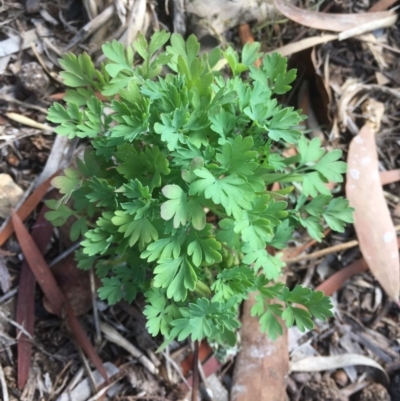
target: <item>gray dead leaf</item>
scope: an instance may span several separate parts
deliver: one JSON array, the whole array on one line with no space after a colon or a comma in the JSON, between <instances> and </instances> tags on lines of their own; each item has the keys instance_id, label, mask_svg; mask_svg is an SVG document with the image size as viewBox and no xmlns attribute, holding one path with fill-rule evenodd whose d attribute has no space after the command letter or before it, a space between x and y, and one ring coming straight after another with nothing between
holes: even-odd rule
<instances>
[{"instance_id":1,"label":"gray dead leaf","mask_svg":"<svg viewBox=\"0 0 400 401\"><path fill-rule=\"evenodd\" d=\"M108 341L112 342L123 348L136 358L137 358L142 365L150 372L153 374L157 374L158 370L152 361L148 358L137 348L127 340L116 330L111 326L106 323L102 322L100 324L100 328L103 333Z\"/></svg>"},{"instance_id":2,"label":"gray dead leaf","mask_svg":"<svg viewBox=\"0 0 400 401\"><path fill-rule=\"evenodd\" d=\"M209 395L213 400L224 401L228 401L229 399L228 391L227 390L222 384L218 377L214 374L208 377L207 378L207 384L206 382L208 396Z\"/></svg>"},{"instance_id":3,"label":"gray dead leaf","mask_svg":"<svg viewBox=\"0 0 400 401\"><path fill-rule=\"evenodd\" d=\"M382 371L388 381L389 380L387 374L380 364L379 364L372 359L363 355L353 354L340 354L342 355L328 356L307 357L301 360L291 362L289 371L312 372L332 370L349 366L360 365L373 367Z\"/></svg>"},{"instance_id":4,"label":"gray dead leaf","mask_svg":"<svg viewBox=\"0 0 400 401\"><path fill-rule=\"evenodd\" d=\"M68 166L70 163L78 141L75 138L71 140L66 137L59 136L57 135L48 158L45 166L43 170L40 175L36 178L35 183L35 187L37 187L58 170L62 169Z\"/></svg>"},{"instance_id":5,"label":"gray dead leaf","mask_svg":"<svg viewBox=\"0 0 400 401\"><path fill-rule=\"evenodd\" d=\"M11 286L11 277L9 273L8 269L6 265L5 258L1 257L0 258L0 287L2 291L4 294L8 292Z\"/></svg>"},{"instance_id":6,"label":"gray dead leaf","mask_svg":"<svg viewBox=\"0 0 400 401\"><path fill-rule=\"evenodd\" d=\"M251 21L256 21L258 22L272 20L276 14L276 10L271 0L254 0L249 2L248 0L237 0L233 1L229 0L193 0L186 2L186 13L196 15L200 20L196 25L204 27L212 35L220 35L227 30L240 24Z\"/></svg>"},{"instance_id":7,"label":"gray dead leaf","mask_svg":"<svg viewBox=\"0 0 400 401\"><path fill-rule=\"evenodd\" d=\"M19 51L30 47L31 43L36 42L38 39L35 28L31 30L27 31L23 34L22 47L21 49L21 37L15 35L9 36L9 38L4 40L0 42L0 57L3 57L11 55Z\"/></svg>"},{"instance_id":8,"label":"gray dead leaf","mask_svg":"<svg viewBox=\"0 0 400 401\"><path fill-rule=\"evenodd\" d=\"M84 378L72 391L62 393L57 399L57 401L85 401L91 396L92 392L91 386L88 378ZM107 362L103 364L109 378L119 373L119 369L115 365L110 362ZM104 383L104 379L96 369L93 373L93 376L96 386L98 386Z\"/></svg>"}]
</instances>

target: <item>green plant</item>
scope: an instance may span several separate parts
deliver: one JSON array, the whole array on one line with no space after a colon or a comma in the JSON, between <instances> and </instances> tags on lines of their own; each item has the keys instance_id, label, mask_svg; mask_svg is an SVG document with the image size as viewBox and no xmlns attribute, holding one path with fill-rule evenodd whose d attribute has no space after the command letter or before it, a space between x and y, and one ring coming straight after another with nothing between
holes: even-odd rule
<instances>
[{"instance_id":1,"label":"green plant","mask_svg":"<svg viewBox=\"0 0 400 401\"><path fill-rule=\"evenodd\" d=\"M57 124L56 133L70 137L88 138L91 144L74 168L66 168L64 176L55 178L53 184L73 206L49 202L48 219L61 226L73 214L77 219L71 230L71 239L84 238L77 256L81 269L94 267L103 284L98 295L112 304L124 299L131 302L139 292L145 293L147 326L152 335L162 334L168 342L175 338L198 340L204 338L221 343L235 344L239 305L252 290L259 293L252 313L260 318L261 329L274 339L282 333L280 316L290 328L294 323L302 330L313 328L312 317L324 320L331 315L331 302L322 293L298 286L291 290L277 280L284 265L279 257L266 252L267 246L282 250L291 239L294 227L303 226L317 241L322 238L323 220L334 230L341 231L352 218L352 212L344 198L333 198L325 184L329 181L340 182L346 169L338 149L326 154L318 139L308 140L296 127L304 118L297 110L279 105L275 96L287 92L295 78L295 70L287 71L287 60L278 54L266 55L259 70L251 66L259 56L259 43L246 44L240 56L230 47L223 51L215 49L208 54L199 55L199 44L193 35L185 42L180 35L157 32L148 43L143 34L127 49L115 41L102 46L107 61L96 70L88 55L65 55L60 62L64 70L61 74L67 86L66 107L56 103L49 109L48 120ZM289 144L297 145L298 155L288 158L282 157L282 150ZM282 183L279 192L266 189L275 182ZM134 49L144 62L134 67ZM159 50L170 40L165 52ZM160 75L165 65L168 73Z\"/></svg>"}]
</instances>

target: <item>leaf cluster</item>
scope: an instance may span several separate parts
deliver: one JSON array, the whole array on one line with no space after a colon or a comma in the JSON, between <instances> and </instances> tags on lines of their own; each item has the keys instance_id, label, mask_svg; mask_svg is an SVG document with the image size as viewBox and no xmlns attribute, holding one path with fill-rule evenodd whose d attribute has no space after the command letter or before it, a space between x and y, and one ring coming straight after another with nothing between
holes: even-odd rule
<instances>
[{"instance_id":1,"label":"leaf cluster","mask_svg":"<svg viewBox=\"0 0 400 401\"><path fill-rule=\"evenodd\" d=\"M145 313L151 335L162 334L167 340L191 338L233 344L236 339L235 330L240 326L237 315L239 305L253 290L259 293L253 314L259 316L262 329L273 338L282 333L280 318L289 326L295 324L302 330L311 329L313 317L323 320L330 316L331 303L323 294L298 286L291 290L277 282L283 265L281 260L267 251L267 247L284 248L290 240L294 228L301 226L307 229L311 236L320 240L324 223L340 232L352 217L346 200L332 197L325 184L330 181L341 182L346 168L339 150L325 152L318 139L308 140L297 126L305 118L293 108L280 106L276 97L287 92L296 76L295 70L287 70L287 60L278 54L264 56L259 70L251 66L260 55L258 43L246 44L240 55L230 47L222 51L218 47L208 54L199 55L200 45L193 35L185 41L181 36L160 31L148 41L142 34L128 49L115 41L102 46L106 61L97 69L87 54L64 56L61 62L65 84L69 87L65 105L56 103L49 109L48 120L57 124L56 133L70 137L88 138L90 142L82 159L76 160L76 167L67 169L64 176L54 179L53 184L70 201L68 205L50 202L47 218L60 226L71 216L77 218L70 234L74 240L83 237L77 258L82 269L94 267L103 284L98 295L112 304L122 299L132 301L139 291L144 293L147 301ZM284 159L281 150L290 143L298 148L297 156ZM281 184L281 191L271 192L267 187L276 181Z\"/></svg>"}]
</instances>

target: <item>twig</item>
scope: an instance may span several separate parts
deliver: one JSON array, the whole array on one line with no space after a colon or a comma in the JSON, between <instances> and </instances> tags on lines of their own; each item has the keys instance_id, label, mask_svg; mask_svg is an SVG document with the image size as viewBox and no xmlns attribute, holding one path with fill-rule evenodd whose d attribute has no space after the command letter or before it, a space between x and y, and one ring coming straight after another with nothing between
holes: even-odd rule
<instances>
[{"instance_id":1,"label":"twig","mask_svg":"<svg viewBox=\"0 0 400 401\"><path fill-rule=\"evenodd\" d=\"M65 365L62 369L57 375L48 398L50 400L61 391L65 384L68 379L67 375L65 375L65 372L70 368L73 363L73 359L70 359ZM56 387L63 377L64 377L64 381L62 382L60 387L56 390Z\"/></svg>"},{"instance_id":2,"label":"twig","mask_svg":"<svg viewBox=\"0 0 400 401\"><path fill-rule=\"evenodd\" d=\"M199 343L197 339L194 343L194 350L193 371L192 394L191 401L198 401L198 397L199 377L198 365L199 359Z\"/></svg>"},{"instance_id":3,"label":"twig","mask_svg":"<svg viewBox=\"0 0 400 401\"><path fill-rule=\"evenodd\" d=\"M333 246L314 252L313 253L296 257L295 258L283 259L283 262L288 263L294 263L307 260L310 260L324 256L331 253L337 252L351 248L355 247L356 246L360 244L357 240L353 240L348 242ZM400 230L400 225L394 227L396 232Z\"/></svg>"},{"instance_id":4,"label":"twig","mask_svg":"<svg viewBox=\"0 0 400 401\"><path fill-rule=\"evenodd\" d=\"M163 401L165 400L165 397L161 396L156 396L152 395L146 396L138 395L136 396L121 396L116 399L118 401L128 401L141 400L141 401L145 400L154 401L158 400Z\"/></svg>"},{"instance_id":5,"label":"twig","mask_svg":"<svg viewBox=\"0 0 400 401\"><path fill-rule=\"evenodd\" d=\"M119 332L109 325L103 322L100 323L100 328L103 333L107 339L107 340L116 344L123 348L135 357L149 372L153 374L157 374L158 370L154 364L138 349L121 335Z\"/></svg>"},{"instance_id":6,"label":"twig","mask_svg":"<svg viewBox=\"0 0 400 401\"><path fill-rule=\"evenodd\" d=\"M181 369L175 361L169 354L169 352L163 352L163 355L165 358L171 365L176 371L182 380L189 390L190 390L191 387L187 380L183 374Z\"/></svg>"},{"instance_id":7,"label":"twig","mask_svg":"<svg viewBox=\"0 0 400 401\"><path fill-rule=\"evenodd\" d=\"M86 401L96 401L98 400L106 394L110 388L116 384L119 381L125 377L123 376L121 376L121 377L107 385L101 389L90 398Z\"/></svg>"},{"instance_id":8,"label":"twig","mask_svg":"<svg viewBox=\"0 0 400 401\"><path fill-rule=\"evenodd\" d=\"M25 108L35 110L47 115L48 110L42 107L25 102L19 100L14 98L13 97L6 94L1 94L0 97L0 99L5 101L8 102L16 104Z\"/></svg>"},{"instance_id":9,"label":"twig","mask_svg":"<svg viewBox=\"0 0 400 401\"><path fill-rule=\"evenodd\" d=\"M167 377L170 383L174 382L173 381L171 369L171 365L169 355L169 346L167 346L164 353L162 354L169 356L165 358L165 361Z\"/></svg>"},{"instance_id":10,"label":"twig","mask_svg":"<svg viewBox=\"0 0 400 401\"><path fill-rule=\"evenodd\" d=\"M93 373L86 358L84 353L79 345L80 344L76 344L78 351L80 357L83 363L84 370L85 370L87 375L90 386L93 394L97 394L97 386L96 381L93 375Z\"/></svg>"},{"instance_id":11,"label":"twig","mask_svg":"<svg viewBox=\"0 0 400 401\"><path fill-rule=\"evenodd\" d=\"M101 341L102 337L101 334L99 317L96 300L96 290L94 273L93 269L94 268L90 269L90 277L91 297L92 303L93 317L96 336L95 334L95 341L97 345L99 345Z\"/></svg>"},{"instance_id":12,"label":"twig","mask_svg":"<svg viewBox=\"0 0 400 401\"><path fill-rule=\"evenodd\" d=\"M21 114L13 112L8 112L4 114L8 118L20 124L34 128L38 129L42 131L41 133L43 134L50 135L54 132L52 127L38 122Z\"/></svg>"},{"instance_id":13,"label":"twig","mask_svg":"<svg viewBox=\"0 0 400 401\"><path fill-rule=\"evenodd\" d=\"M56 257L49 263L49 267L52 267L59 262L68 256L80 247L80 242L77 242Z\"/></svg>"},{"instance_id":14,"label":"twig","mask_svg":"<svg viewBox=\"0 0 400 401\"><path fill-rule=\"evenodd\" d=\"M13 289L9 291L1 297L0 298L0 304L6 301L10 298L14 296L18 291L18 286Z\"/></svg>"},{"instance_id":15,"label":"twig","mask_svg":"<svg viewBox=\"0 0 400 401\"><path fill-rule=\"evenodd\" d=\"M199 359L198 364L199 375L203 384L204 388L209 397L212 398L212 392L210 388L208 387L207 383L207 379L204 371L203 366L200 360Z\"/></svg>"},{"instance_id":16,"label":"twig","mask_svg":"<svg viewBox=\"0 0 400 401\"><path fill-rule=\"evenodd\" d=\"M0 362L0 380L2 392L2 400L5 401L9 401L9 398L7 386L5 378L4 371Z\"/></svg>"},{"instance_id":17,"label":"twig","mask_svg":"<svg viewBox=\"0 0 400 401\"><path fill-rule=\"evenodd\" d=\"M14 326L24 334L31 340L33 339L33 337L23 326L19 324L15 321L10 318L4 313L0 310L0 316L9 323ZM18 338L18 335L17 336Z\"/></svg>"},{"instance_id":18,"label":"twig","mask_svg":"<svg viewBox=\"0 0 400 401\"><path fill-rule=\"evenodd\" d=\"M299 256L298 257L284 260L282 260L286 263L293 263L301 261L310 260L326 255L332 253L337 252L357 246L360 243L356 240L355 240L344 243L333 246L320 250L317 251L310 254Z\"/></svg>"}]
</instances>

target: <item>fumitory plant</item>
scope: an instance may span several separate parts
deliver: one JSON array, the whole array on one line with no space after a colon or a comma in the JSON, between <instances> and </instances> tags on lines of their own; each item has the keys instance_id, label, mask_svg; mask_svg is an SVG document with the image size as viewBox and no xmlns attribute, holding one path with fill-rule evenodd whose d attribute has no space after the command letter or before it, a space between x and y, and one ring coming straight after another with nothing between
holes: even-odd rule
<instances>
[{"instance_id":1,"label":"fumitory plant","mask_svg":"<svg viewBox=\"0 0 400 401\"><path fill-rule=\"evenodd\" d=\"M88 54L67 54L60 60L62 77L69 89L65 95L66 107L56 102L49 110L48 120L57 124L56 133L63 136L85 138L90 144L75 167L67 168L64 175L53 180L66 202L49 201L47 219L60 226L71 216L77 217L70 234L73 241L83 238L77 256L79 268L88 269L94 267L102 283L98 296L112 304L124 299L130 302L140 293L145 293L147 328L153 336L162 334L168 343L174 339L208 340L220 343L234 344L239 326L238 307L250 292L259 292L251 314L259 317L261 328L273 339L283 333L279 317L289 326L296 324L301 331L313 328L312 317L323 320L331 315L331 302L324 294L299 286L290 289L278 280L284 263L266 249L284 249L296 227L304 227L312 238L321 240L324 223L340 233L353 217L346 199L332 196L326 185L330 182L342 182L346 166L339 150L324 151L318 138L309 140L296 128L304 118L297 110L279 104L276 97L289 91L296 74L294 70L287 71L287 60L276 53L265 55L259 70L252 65L260 56L258 43L246 44L240 55L232 48L212 50L209 54L199 54L200 45L193 35L185 41L181 36L160 31L154 34L149 42L141 34L133 45L126 48L118 42L106 43L102 48L106 60L97 70ZM283 157L283 149L293 145L299 151L294 157ZM270 191L272 183L280 183L280 190Z\"/></svg>"}]
</instances>

